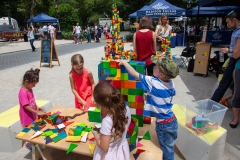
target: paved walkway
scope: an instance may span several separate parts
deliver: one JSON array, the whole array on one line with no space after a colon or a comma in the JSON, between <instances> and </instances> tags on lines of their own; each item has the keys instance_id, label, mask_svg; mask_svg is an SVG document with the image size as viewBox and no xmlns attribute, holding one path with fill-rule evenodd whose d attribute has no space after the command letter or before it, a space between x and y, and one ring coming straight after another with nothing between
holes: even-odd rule
<instances>
[{"instance_id":1,"label":"paved walkway","mask_svg":"<svg viewBox=\"0 0 240 160\"><path fill-rule=\"evenodd\" d=\"M97 66L103 54L103 45L99 47L92 44L93 48L85 50L66 54L59 57L61 66L58 66L57 62L53 62L53 67L51 70L47 65L41 66L40 81L34 89L35 99L50 100L54 106L58 105L61 106L65 106L74 107L73 99L73 95L71 91L68 76L71 66L70 60L71 56L77 53L82 54L85 60L85 67L92 71L96 83L98 79L98 70ZM193 76L193 73L186 72L186 68L180 68L180 75L174 80L176 87L177 93L172 102L185 105L192 101L204 99L204 98L211 97L212 89L216 81L215 73L209 73L209 77ZM33 68L39 68L39 61L37 61L7 69L0 70L0 92L1 90L0 99L0 113L18 104L17 96L21 83L22 77L26 70ZM240 151L240 140L238 135L240 132L240 127L233 130L228 125L233 116L231 110L228 110L224 119L222 126L228 130L227 140L223 159L226 160L230 159L232 160L239 159ZM0 54L11 54L11 52L15 52L21 50L30 50L30 44L25 42L12 42L14 43L1 45L0 50ZM23 160L30 159L31 156L28 150L23 147L13 154L0 152L0 160L25 159ZM51 150L51 154L54 155L54 159L92 159L87 157L80 158L80 155L72 154L66 156L64 151ZM56 40L55 42L57 50L59 45L70 45L71 40ZM184 47L177 47L172 50L173 54L177 54L178 59ZM125 49L132 49L132 43L125 43ZM183 159L177 151L175 160L179 160ZM36 47L40 47L40 41L35 42ZM84 43L83 45L88 45Z\"/></svg>"}]
</instances>

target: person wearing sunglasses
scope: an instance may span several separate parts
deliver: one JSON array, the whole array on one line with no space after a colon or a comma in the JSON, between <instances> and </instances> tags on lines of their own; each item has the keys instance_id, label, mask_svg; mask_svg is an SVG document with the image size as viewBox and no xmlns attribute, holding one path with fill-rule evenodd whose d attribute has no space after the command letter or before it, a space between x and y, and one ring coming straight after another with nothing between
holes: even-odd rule
<instances>
[{"instance_id":1,"label":"person wearing sunglasses","mask_svg":"<svg viewBox=\"0 0 240 160\"><path fill-rule=\"evenodd\" d=\"M161 41L165 39L170 35L171 35L172 31L172 27L168 24L168 17L167 15L163 15L159 18L158 25L156 27L155 32L157 36L156 35L157 41L157 50L161 51Z\"/></svg>"},{"instance_id":2,"label":"person wearing sunglasses","mask_svg":"<svg viewBox=\"0 0 240 160\"><path fill-rule=\"evenodd\" d=\"M229 63L224 72L224 74L221 81L220 82L218 87L215 91L211 99L212 100L216 102L219 102L224 95L227 89L233 80L233 72L235 68L236 60L233 56L233 52L235 48L237 40L240 35L240 11L231 11L226 17L226 22L229 28L235 29L232 33L231 40L229 48L225 47L226 48L221 48L220 52L226 54L230 57L230 59ZM238 104L238 106L234 106L234 102L232 105L234 114L234 118L229 124L231 128L236 128L239 122L237 121L239 120L238 117L239 110L238 108L236 109L233 107L240 107ZM235 88L234 89L236 92Z\"/></svg>"}]
</instances>

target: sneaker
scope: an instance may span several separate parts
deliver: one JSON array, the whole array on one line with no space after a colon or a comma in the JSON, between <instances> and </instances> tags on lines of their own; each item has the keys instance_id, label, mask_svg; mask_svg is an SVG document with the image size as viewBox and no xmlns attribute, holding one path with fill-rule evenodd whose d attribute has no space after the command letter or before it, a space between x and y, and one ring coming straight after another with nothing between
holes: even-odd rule
<instances>
[{"instance_id":1,"label":"sneaker","mask_svg":"<svg viewBox=\"0 0 240 160\"><path fill-rule=\"evenodd\" d=\"M32 147L31 143L27 142L26 141L25 146L28 150L32 151Z\"/></svg>"}]
</instances>

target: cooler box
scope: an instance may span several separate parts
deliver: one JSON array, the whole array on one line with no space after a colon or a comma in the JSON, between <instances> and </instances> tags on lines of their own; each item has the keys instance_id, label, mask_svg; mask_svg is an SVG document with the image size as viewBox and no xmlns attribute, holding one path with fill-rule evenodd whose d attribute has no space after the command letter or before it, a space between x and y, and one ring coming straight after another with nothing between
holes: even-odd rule
<instances>
[{"instance_id":1,"label":"cooler box","mask_svg":"<svg viewBox=\"0 0 240 160\"><path fill-rule=\"evenodd\" d=\"M194 130L197 135L203 135L210 132L218 129L221 125L225 114L227 109L226 107L209 99L204 99L206 100L202 100L191 103L187 105L186 114L186 126L191 129Z\"/></svg>"}]
</instances>

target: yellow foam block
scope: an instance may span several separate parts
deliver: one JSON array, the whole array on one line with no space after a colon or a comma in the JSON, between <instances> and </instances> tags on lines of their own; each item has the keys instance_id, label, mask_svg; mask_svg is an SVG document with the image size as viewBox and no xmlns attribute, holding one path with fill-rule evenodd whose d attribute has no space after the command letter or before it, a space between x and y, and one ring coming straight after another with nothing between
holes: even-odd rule
<instances>
[{"instance_id":1,"label":"yellow foam block","mask_svg":"<svg viewBox=\"0 0 240 160\"><path fill-rule=\"evenodd\" d=\"M57 134L55 132L54 134L49 137L52 138L53 138L57 136Z\"/></svg>"},{"instance_id":2,"label":"yellow foam block","mask_svg":"<svg viewBox=\"0 0 240 160\"><path fill-rule=\"evenodd\" d=\"M27 133L25 132L20 132L15 136L20 137L21 137L25 135Z\"/></svg>"},{"instance_id":3,"label":"yellow foam block","mask_svg":"<svg viewBox=\"0 0 240 160\"><path fill-rule=\"evenodd\" d=\"M91 155L92 154L93 154L96 147L96 144L90 144L88 145L89 147Z\"/></svg>"},{"instance_id":4,"label":"yellow foam block","mask_svg":"<svg viewBox=\"0 0 240 160\"><path fill-rule=\"evenodd\" d=\"M0 126L4 127L8 127L10 126L16 122L20 120L19 115L19 105L17 105L13 107L0 114ZM38 107L41 107L48 103L49 101L40 100L36 100L36 103Z\"/></svg>"},{"instance_id":5,"label":"yellow foam block","mask_svg":"<svg viewBox=\"0 0 240 160\"><path fill-rule=\"evenodd\" d=\"M66 139L66 141L71 142L79 142L81 138L81 136L67 136Z\"/></svg>"}]
</instances>

